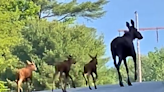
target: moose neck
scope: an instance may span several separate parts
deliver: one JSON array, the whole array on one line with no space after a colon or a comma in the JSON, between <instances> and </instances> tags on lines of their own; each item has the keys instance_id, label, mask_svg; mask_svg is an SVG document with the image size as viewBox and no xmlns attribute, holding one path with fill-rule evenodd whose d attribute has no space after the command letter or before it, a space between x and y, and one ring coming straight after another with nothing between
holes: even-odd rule
<instances>
[{"instance_id":1,"label":"moose neck","mask_svg":"<svg viewBox=\"0 0 164 92\"><path fill-rule=\"evenodd\" d=\"M67 59L69 60L66 61L69 66L73 65L72 64L71 60Z\"/></svg>"},{"instance_id":2,"label":"moose neck","mask_svg":"<svg viewBox=\"0 0 164 92\"><path fill-rule=\"evenodd\" d=\"M29 65L25 67L31 71L33 71L32 67Z\"/></svg>"},{"instance_id":3,"label":"moose neck","mask_svg":"<svg viewBox=\"0 0 164 92\"><path fill-rule=\"evenodd\" d=\"M97 63L92 60L89 62L95 65L97 65L95 64Z\"/></svg>"},{"instance_id":4,"label":"moose neck","mask_svg":"<svg viewBox=\"0 0 164 92\"><path fill-rule=\"evenodd\" d=\"M127 38L132 41L135 39L135 38L133 34L133 32L127 32L122 36Z\"/></svg>"}]
</instances>

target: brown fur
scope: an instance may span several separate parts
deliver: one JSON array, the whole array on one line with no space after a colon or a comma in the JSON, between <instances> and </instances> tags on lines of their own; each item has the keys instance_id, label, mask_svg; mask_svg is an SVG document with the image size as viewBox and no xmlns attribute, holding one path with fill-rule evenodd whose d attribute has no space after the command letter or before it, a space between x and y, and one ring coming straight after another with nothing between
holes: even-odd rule
<instances>
[{"instance_id":1,"label":"brown fur","mask_svg":"<svg viewBox=\"0 0 164 92\"><path fill-rule=\"evenodd\" d=\"M69 59L67 60L65 60L62 62L57 63L55 67L55 73L53 75L53 83L52 92L53 90L54 85L54 81L56 78L58 74L59 76L59 82L61 82L61 78L64 77L64 85L63 83L62 88L63 92L66 92L66 86L68 78L69 77L71 79L73 87L75 88L75 85L72 78L69 74L70 69L72 64L75 64L76 63L73 59L71 55L70 54L67 58ZM63 72L65 75L66 76L63 76Z\"/></svg>"},{"instance_id":2,"label":"brown fur","mask_svg":"<svg viewBox=\"0 0 164 92\"><path fill-rule=\"evenodd\" d=\"M86 82L86 86L88 81L89 87L89 89L92 90L90 86L89 78L91 74L94 84L96 90L97 89L96 84L96 80L98 77L97 73L97 69L96 65L98 64L97 61L97 54L94 56L96 57L94 57L89 54L89 55L92 59L90 62L84 65L84 69L83 76ZM96 79L94 78L93 73L95 73L96 77ZM86 74L87 78L86 80L85 76Z\"/></svg>"},{"instance_id":3,"label":"brown fur","mask_svg":"<svg viewBox=\"0 0 164 92\"><path fill-rule=\"evenodd\" d=\"M26 82L29 80L27 79L32 79L32 71L36 71L37 69L34 62L29 62L27 59L27 63L26 67L22 68L18 70L16 76L17 74L17 81L16 79L18 90L18 92L20 92L20 88L21 90L22 92L23 90L21 86L22 82Z\"/></svg>"}]
</instances>

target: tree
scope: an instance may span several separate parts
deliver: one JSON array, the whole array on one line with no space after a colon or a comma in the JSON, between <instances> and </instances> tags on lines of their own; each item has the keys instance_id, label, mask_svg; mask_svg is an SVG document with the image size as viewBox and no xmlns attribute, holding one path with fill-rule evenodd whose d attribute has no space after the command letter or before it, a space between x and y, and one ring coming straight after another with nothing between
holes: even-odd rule
<instances>
[{"instance_id":1,"label":"tree","mask_svg":"<svg viewBox=\"0 0 164 92\"><path fill-rule=\"evenodd\" d=\"M22 12L20 8L21 5L18 0L8 0L7 2L4 0L0 0L0 17L1 15L0 22L0 44L1 42L0 47L0 80L1 80L0 84L1 88L0 86L1 92L4 88L5 89L3 85L7 82L2 82L4 81L6 81L7 78L13 78L12 73L14 73L15 70L14 69L16 68L20 61L19 60L15 55L13 55L12 51L14 46L21 44L19 43L23 40L22 36L21 31L24 26L25 22L25 20L21 18L23 13L27 13L26 12ZM26 18L28 19L28 16L26 15L27 16ZM31 9L30 7L29 9ZM3 53L3 57L2 55ZM6 76L7 75L9 76Z\"/></svg>"},{"instance_id":2,"label":"tree","mask_svg":"<svg viewBox=\"0 0 164 92\"><path fill-rule=\"evenodd\" d=\"M15 63L12 61L17 61L17 58L13 56L11 52L10 52L15 45L19 44L19 43L21 40L21 30L23 26L23 22L21 20L20 22L18 17L20 14L19 10L17 8L15 11L11 11L7 10L11 7L10 4L11 3L13 2L10 0L7 2L6 2L3 0L0 1L0 7L1 5L0 10L1 11L0 14L1 18L0 19L0 35L1 33L0 38L0 51L1 55L5 53L5 58L1 56L0 59L0 67L1 65L0 70L1 70L0 72L2 72L5 68L9 66L9 65Z\"/></svg>"},{"instance_id":3,"label":"tree","mask_svg":"<svg viewBox=\"0 0 164 92\"><path fill-rule=\"evenodd\" d=\"M99 0L95 2L88 1L86 2L81 3L77 3L77 0L73 0L67 3L60 2L57 0L33 0L33 1L36 5L40 6L40 11L38 13L39 18L57 17L61 18L58 20L63 20L70 17L80 17L94 19L102 17L106 12L107 11L104 11L102 6L108 3L108 1L104 0Z\"/></svg>"},{"instance_id":4,"label":"tree","mask_svg":"<svg viewBox=\"0 0 164 92\"><path fill-rule=\"evenodd\" d=\"M142 62L142 67L144 68L142 72L143 72L143 80L146 81L162 81L164 80L163 76L164 74L163 69L164 71L164 63L163 65L164 61L164 48L160 48L160 49L155 48L155 51L152 52L152 51L149 52L147 58L146 56L145 61Z\"/></svg>"}]
</instances>

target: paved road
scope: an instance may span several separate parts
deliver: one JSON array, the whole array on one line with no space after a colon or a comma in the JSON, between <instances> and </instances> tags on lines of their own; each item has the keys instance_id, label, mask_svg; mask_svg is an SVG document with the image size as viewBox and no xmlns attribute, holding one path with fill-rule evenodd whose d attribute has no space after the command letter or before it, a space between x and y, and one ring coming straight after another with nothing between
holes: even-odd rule
<instances>
[{"instance_id":1,"label":"paved road","mask_svg":"<svg viewBox=\"0 0 164 92\"><path fill-rule=\"evenodd\" d=\"M139 83L135 82L137 83L133 83L132 82L133 86L128 86L124 84L125 86L126 87L121 87L118 85L105 85L97 86L98 89L94 89L95 88L93 87L91 88L94 88L91 90L90 91L88 87L82 87L84 88L80 87L78 88L73 88L67 89L67 92L164 92L164 80L163 82L159 81L157 82L145 82ZM49 90L45 90L47 91L34 91L37 92L53 92ZM59 90L54 90L54 92L62 92L61 89L57 89Z\"/></svg>"}]
</instances>

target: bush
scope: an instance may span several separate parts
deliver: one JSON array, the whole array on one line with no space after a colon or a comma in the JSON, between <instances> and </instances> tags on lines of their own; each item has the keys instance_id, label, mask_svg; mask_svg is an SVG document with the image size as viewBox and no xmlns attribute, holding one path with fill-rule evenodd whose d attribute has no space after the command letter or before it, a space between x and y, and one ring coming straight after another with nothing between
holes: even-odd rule
<instances>
[{"instance_id":1,"label":"bush","mask_svg":"<svg viewBox=\"0 0 164 92\"><path fill-rule=\"evenodd\" d=\"M9 90L5 85L6 82L0 81L0 92L7 92L5 91Z\"/></svg>"}]
</instances>

